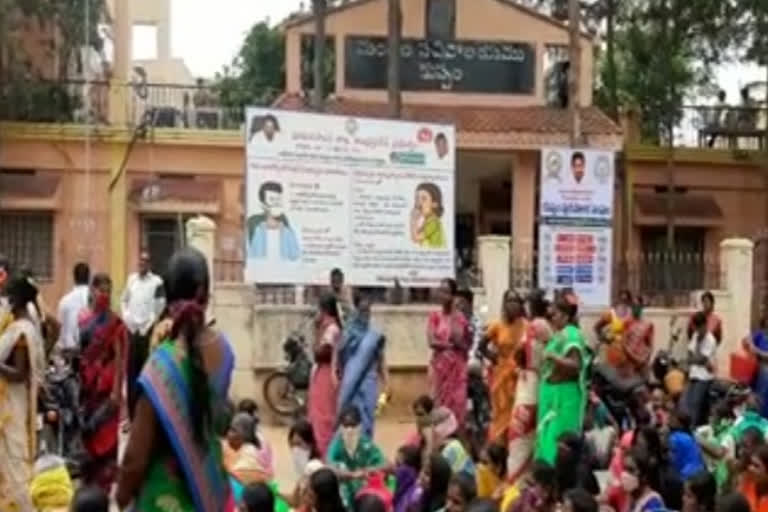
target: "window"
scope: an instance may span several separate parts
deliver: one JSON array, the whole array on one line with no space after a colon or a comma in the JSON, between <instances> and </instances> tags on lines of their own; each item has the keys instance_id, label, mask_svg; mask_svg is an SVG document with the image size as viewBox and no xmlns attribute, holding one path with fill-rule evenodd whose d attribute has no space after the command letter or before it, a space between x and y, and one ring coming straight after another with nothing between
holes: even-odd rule
<instances>
[{"instance_id":1,"label":"window","mask_svg":"<svg viewBox=\"0 0 768 512\"><path fill-rule=\"evenodd\" d=\"M456 0L427 0L426 27L426 33L427 39L446 40L451 40L455 38L456 15Z\"/></svg>"},{"instance_id":2,"label":"window","mask_svg":"<svg viewBox=\"0 0 768 512\"><path fill-rule=\"evenodd\" d=\"M53 259L54 221L53 214L49 212L34 213L12 212L0 213L0 249L9 259L13 268L25 267L30 269L35 277L42 279L51 279L53 275Z\"/></svg>"},{"instance_id":3,"label":"window","mask_svg":"<svg viewBox=\"0 0 768 512\"><path fill-rule=\"evenodd\" d=\"M707 265L708 260L705 253L706 228L676 227L673 253L668 252L666 242L666 226L643 228L641 232L642 250L641 267L633 270L639 274L642 289L649 292L666 290L666 279L670 280L672 291L685 292L707 288L708 284L706 280L708 270Z\"/></svg>"},{"instance_id":4,"label":"window","mask_svg":"<svg viewBox=\"0 0 768 512\"><path fill-rule=\"evenodd\" d=\"M161 275L165 274L167 264L174 252L184 246L185 228L185 222L189 216L180 216L156 217L147 217L142 220L141 246L149 252L152 271L157 274Z\"/></svg>"}]
</instances>

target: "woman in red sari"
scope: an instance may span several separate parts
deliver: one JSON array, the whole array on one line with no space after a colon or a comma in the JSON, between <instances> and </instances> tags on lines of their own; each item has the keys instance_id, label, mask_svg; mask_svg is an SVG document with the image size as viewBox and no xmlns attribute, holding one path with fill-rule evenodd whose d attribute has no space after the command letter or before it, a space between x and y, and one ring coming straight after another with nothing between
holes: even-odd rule
<instances>
[{"instance_id":1,"label":"woman in red sari","mask_svg":"<svg viewBox=\"0 0 768 512\"><path fill-rule=\"evenodd\" d=\"M123 363L126 344L126 330L122 320L109 308L112 285L110 277L105 274L98 274L93 277L91 289L91 307L81 315L80 324L82 354L80 364L81 386L81 404L83 408L83 442L89 457L84 472L85 484L96 485L108 492L116 477L117 469L120 393L123 375Z\"/></svg>"},{"instance_id":2,"label":"woman in red sari","mask_svg":"<svg viewBox=\"0 0 768 512\"><path fill-rule=\"evenodd\" d=\"M318 306L319 310L315 325L315 336L313 347L315 366L313 370L309 391L308 402L308 416L314 432L321 455L325 458L327 450L333 437L336 418L337 397L338 385L336 355L336 350L341 334L341 328L336 298L330 294L322 297Z\"/></svg>"},{"instance_id":3,"label":"woman in red sari","mask_svg":"<svg viewBox=\"0 0 768 512\"><path fill-rule=\"evenodd\" d=\"M467 388L468 354L472 344L469 326L466 316L456 309L454 304L457 290L456 282L452 279L444 279L438 290L438 298L442 306L440 311L435 311L429 315L427 329L427 338L432 354L429 370L436 407L444 406L451 410L457 419L459 425L463 425L467 408Z\"/></svg>"}]
</instances>

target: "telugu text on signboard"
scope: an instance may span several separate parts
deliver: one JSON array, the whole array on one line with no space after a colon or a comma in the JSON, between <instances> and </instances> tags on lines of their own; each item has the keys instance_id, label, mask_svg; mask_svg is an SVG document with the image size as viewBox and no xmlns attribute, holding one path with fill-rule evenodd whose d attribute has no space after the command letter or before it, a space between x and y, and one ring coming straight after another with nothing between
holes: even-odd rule
<instances>
[{"instance_id":1,"label":"telugu text on signboard","mask_svg":"<svg viewBox=\"0 0 768 512\"><path fill-rule=\"evenodd\" d=\"M396 279L404 286L429 287L454 274L454 189L455 139L453 126L360 118L249 108L247 115L247 156L245 245L246 257L245 280L259 283L326 284L330 270L337 267L344 271L350 284L357 286L393 286Z\"/></svg>"}]
</instances>

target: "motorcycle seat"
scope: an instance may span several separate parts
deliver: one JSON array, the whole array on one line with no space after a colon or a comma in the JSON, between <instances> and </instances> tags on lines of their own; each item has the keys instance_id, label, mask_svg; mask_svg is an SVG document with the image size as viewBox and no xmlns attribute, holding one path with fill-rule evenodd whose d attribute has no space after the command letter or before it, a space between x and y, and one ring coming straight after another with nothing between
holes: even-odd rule
<instances>
[{"instance_id":1,"label":"motorcycle seat","mask_svg":"<svg viewBox=\"0 0 768 512\"><path fill-rule=\"evenodd\" d=\"M620 376L614 367L604 364L598 364L593 367L593 373L598 375L611 387L622 394L630 394L636 389L646 384L645 379L639 376L635 376L627 378Z\"/></svg>"}]
</instances>

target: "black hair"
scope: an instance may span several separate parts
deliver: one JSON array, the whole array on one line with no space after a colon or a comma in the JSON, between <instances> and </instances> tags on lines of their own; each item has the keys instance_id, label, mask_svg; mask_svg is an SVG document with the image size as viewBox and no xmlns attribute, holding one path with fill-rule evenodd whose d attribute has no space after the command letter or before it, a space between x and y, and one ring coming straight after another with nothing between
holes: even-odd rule
<instances>
[{"instance_id":1,"label":"black hair","mask_svg":"<svg viewBox=\"0 0 768 512\"><path fill-rule=\"evenodd\" d=\"M629 289L623 289L619 291L619 297L622 298L626 297L629 303L633 302L634 297L632 293Z\"/></svg>"},{"instance_id":2,"label":"black hair","mask_svg":"<svg viewBox=\"0 0 768 512\"><path fill-rule=\"evenodd\" d=\"M258 414L259 410L257 403L251 399L243 399L238 403L237 408L237 412L245 412L255 417Z\"/></svg>"},{"instance_id":3,"label":"black hair","mask_svg":"<svg viewBox=\"0 0 768 512\"><path fill-rule=\"evenodd\" d=\"M578 325L578 305L569 301L562 296L554 302L554 307L559 311L565 315L569 324L574 325Z\"/></svg>"},{"instance_id":4,"label":"black hair","mask_svg":"<svg viewBox=\"0 0 768 512\"><path fill-rule=\"evenodd\" d=\"M564 499L570 501L573 512L598 512L598 504L593 495L586 490L581 488L574 488L565 492Z\"/></svg>"},{"instance_id":5,"label":"black hair","mask_svg":"<svg viewBox=\"0 0 768 512\"><path fill-rule=\"evenodd\" d=\"M176 252L169 260L166 283L167 304L172 312L173 322L171 338L177 340L183 336L189 356L191 373L190 378L191 394L189 398L194 436L198 443L203 444L214 434L212 408L210 400L209 379L204 366L200 345L200 339L205 328L205 309L208 302L210 279L207 261L201 252L193 248L185 248Z\"/></svg>"},{"instance_id":6,"label":"black hair","mask_svg":"<svg viewBox=\"0 0 768 512\"><path fill-rule=\"evenodd\" d=\"M88 264L84 262L77 262L73 268L73 279L75 284L81 286L88 285L90 278L90 268Z\"/></svg>"},{"instance_id":7,"label":"black hair","mask_svg":"<svg viewBox=\"0 0 768 512\"><path fill-rule=\"evenodd\" d=\"M429 182L424 182L417 185L416 191L422 191L429 195L434 205L434 212L438 217L442 217L444 210L444 205L442 191L436 184Z\"/></svg>"},{"instance_id":8,"label":"black hair","mask_svg":"<svg viewBox=\"0 0 768 512\"><path fill-rule=\"evenodd\" d=\"M6 289L6 293L11 307L14 313L19 313L26 314L27 309L27 305L31 303L36 305L36 301L39 291L37 287L26 273L22 274L11 279Z\"/></svg>"},{"instance_id":9,"label":"black hair","mask_svg":"<svg viewBox=\"0 0 768 512\"><path fill-rule=\"evenodd\" d=\"M554 466L543 460L539 459L533 462L531 470L533 481L547 488L553 488L556 480L556 471Z\"/></svg>"},{"instance_id":10,"label":"black hair","mask_svg":"<svg viewBox=\"0 0 768 512\"><path fill-rule=\"evenodd\" d=\"M310 458L315 459L315 458L319 459L321 456L311 423L305 419L300 419L291 426L288 435L288 440L290 441L294 435L299 437L303 442L310 446Z\"/></svg>"},{"instance_id":11,"label":"black hair","mask_svg":"<svg viewBox=\"0 0 768 512\"><path fill-rule=\"evenodd\" d=\"M499 505L497 501L486 498L473 500L466 509L466 512L499 512Z\"/></svg>"},{"instance_id":12,"label":"black hair","mask_svg":"<svg viewBox=\"0 0 768 512\"><path fill-rule=\"evenodd\" d=\"M464 502L468 504L477 497L477 488L475 479L463 472L454 475L451 480L450 485L458 488Z\"/></svg>"},{"instance_id":13,"label":"black hair","mask_svg":"<svg viewBox=\"0 0 768 512\"><path fill-rule=\"evenodd\" d=\"M688 412L678 408L670 412L670 418L675 418L678 424L678 426L673 430L682 431L690 434L692 421L691 416Z\"/></svg>"},{"instance_id":14,"label":"black hair","mask_svg":"<svg viewBox=\"0 0 768 512\"><path fill-rule=\"evenodd\" d=\"M749 503L745 497L739 492L732 492L719 498L716 504L715 512L750 512L751 508Z\"/></svg>"},{"instance_id":15,"label":"black hair","mask_svg":"<svg viewBox=\"0 0 768 512\"><path fill-rule=\"evenodd\" d=\"M633 447L628 454L635 463L639 474L638 476L640 481L651 488L655 488L656 467L654 465L648 453L637 447Z\"/></svg>"},{"instance_id":16,"label":"black hair","mask_svg":"<svg viewBox=\"0 0 768 512\"><path fill-rule=\"evenodd\" d=\"M386 506L378 496L371 494L363 494L356 497L354 504L354 512L387 512Z\"/></svg>"},{"instance_id":17,"label":"black hair","mask_svg":"<svg viewBox=\"0 0 768 512\"><path fill-rule=\"evenodd\" d=\"M456 296L462 298L467 301L469 305L472 305L474 301L474 294L471 289L467 288L461 288L456 292Z\"/></svg>"},{"instance_id":18,"label":"black hair","mask_svg":"<svg viewBox=\"0 0 768 512\"><path fill-rule=\"evenodd\" d=\"M424 490L421 512L433 512L442 508L445 506L447 492L452 476L452 470L449 462L440 454L435 454L430 457L429 464L430 472L429 487Z\"/></svg>"},{"instance_id":19,"label":"black hair","mask_svg":"<svg viewBox=\"0 0 768 512\"><path fill-rule=\"evenodd\" d=\"M710 301L714 307L715 303L715 299L713 293L710 291L704 291L701 296L701 300L702 302L706 300Z\"/></svg>"},{"instance_id":20,"label":"black hair","mask_svg":"<svg viewBox=\"0 0 768 512\"><path fill-rule=\"evenodd\" d=\"M108 274L99 272L101 273L94 274L91 281L91 287L98 288L105 285L112 286L112 279Z\"/></svg>"},{"instance_id":21,"label":"black hair","mask_svg":"<svg viewBox=\"0 0 768 512\"><path fill-rule=\"evenodd\" d=\"M274 510L275 502L275 498L270 488L265 483L251 483L244 488L242 495L242 503L247 512L255 512L270 511Z\"/></svg>"},{"instance_id":22,"label":"black hair","mask_svg":"<svg viewBox=\"0 0 768 512\"><path fill-rule=\"evenodd\" d=\"M435 142L442 140L446 142L447 142L447 136L443 133L441 132L437 134L435 138Z\"/></svg>"},{"instance_id":23,"label":"black hair","mask_svg":"<svg viewBox=\"0 0 768 512\"><path fill-rule=\"evenodd\" d=\"M266 199L266 192L273 192L281 194L283 193L283 188L281 184L277 182L272 181L268 181L261 184L258 191L258 197L261 202L264 202Z\"/></svg>"},{"instance_id":24,"label":"black hair","mask_svg":"<svg viewBox=\"0 0 768 512\"><path fill-rule=\"evenodd\" d=\"M356 289L353 294L353 304L356 310L358 309L361 303L365 301L372 303L373 301L373 293L368 289Z\"/></svg>"},{"instance_id":25,"label":"black hair","mask_svg":"<svg viewBox=\"0 0 768 512\"><path fill-rule=\"evenodd\" d=\"M318 307L320 311L327 314L333 318L339 326L341 324L339 316L338 302L336 296L331 293L324 293L320 298L318 302Z\"/></svg>"},{"instance_id":26,"label":"black hair","mask_svg":"<svg viewBox=\"0 0 768 512\"><path fill-rule=\"evenodd\" d=\"M317 512L345 512L345 508L342 502L340 494L338 478L333 470L326 468L317 470L309 477L309 485L316 498L314 509Z\"/></svg>"},{"instance_id":27,"label":"black hair","mask_svg":"<svg viewBox=\"0 0 768 512\"><path fill-rule=\"evenodd\" d=\"M275 126L275 127L278 131L280 128L279 123L275 115L270 114L266 114L263 119L263 125L265 125L267 121L271 121Z\"/></svg>"},{"instance_id":28,"label":"black hair","mask_svg":"<svg viewBox=\"0 0 768 512\"><path fill-rule=\"evenodd\" d=\"M548 315L549 303L546 299L546 294L544 290L533 290L530 294L528 298L530 313L533 318L546 318Z\"/></svg>"},{"instance_id":29,"label":"black hair","mask_svg":"<svg viewBox=\"0 0 768 512\"><path fill-rule=\"evenodd\" d=\"M421 408L426 414L430 414L434 409L434 402L432 398L428 395L422 395L415 399L412 405L412 409Z\"/></svg>"},{"instance_id":30,"label":"black hair","mask_svg":"<svg viewBox=\"0 0 768 512\"><path fill-rule=\"evenodd\" d=\"M717 484L713 475L707 471L702 470L687 480L686 484L694 496L695 496L699 506L699 510L710 512L714 512L717 492Z\"/></svg>"},{"instance_id":31,"label":"black hair","mask_svg":"<svg viewBox=\"0 0 768 512\"><path fill-rule=\"evenodd\" d=\"M331 270L330 275L331 278L336 277L344 277L344 273L343 272L340 268L336 267Z\"/></svg>"},{"instance_id":32,"label":"black hair","mask_svg":"<svg viewBox=\"0 0 768 512\"><path fill-rule=\"evenodd\" d=\"M403 464L416 470L416 471L420 471L422 466L422 450L418 446L411 444L401 446L398 451L402 456Z\"/></svg>"},{"instance_id":33,"label":"black hair","mask_svg":"<svg viewBox=\"0 0 768 512\"><path fill-rule=\"evenodd\" d=\"M755 444L760 445L764 444L764 436L763 431L759 428L755 426L750 426L744 430L740 437L739 441L743 442L747 440L751 441L751 444Z\"/></svg>"},{"instance_id":34,"label":"black hair","mask_svg":"<svg viewBox=\"0 0 768 512\"><path fill-rule=\"evenodd\" d=\"M577 160L581 160L583 164L584 163L586 162L585 154L581 151L577 151L572 154L571 161L572 164L576 162Z\"/></svg>"},{"instance_id":35,"label":"black hair","mask_svg":"<svg viewBox=\"0 0 768 512\"><path fill-rule=\"evenodd\" d=\"M446 284L449 289L451 296L456 296L457 294L458 288L456 280L452 278L444 278L441 282L442 284Z\"/></svg>"},{"instance_id":36,"label":"black hair","mask_svg":"<svg viewBox=\"0 0 768 512\"><path fill-rule=\"evenodd\" d=\"M92 486L80 488L75 494L72 503L71 508L72 512L109 512L109 497L101 488Z\"/></svg>"},{"instance_id":37,"label":"black hair","mask_svg":"<svg viewBox=\"0 0 768 512\"><path fill-rule=\"evenodd\" d=\"M352 421L356 425L360 425L362 422L362 417L359 409L355 405L350 405L344 409L339 417L341 424L347 419Z\"/></svg>"},{"instance_id":38,"label":"black hair","mask_svg":"<svg viewBox=\"0 0 768 512\"><path fill-rule=\"evenodd\" d=\"M692 323L695 328L699 328L705 326L707 323L707 317L705 313L699 311L694 314L692 318Z\"/></svg>"},{"instance_id":39,"label":"black hair","mask_svg":"<svg viewBox=\"0 0 768 512\"><path fill-rule=\"evenodd\" d=\"M503 478L507 472L507 461L509 453L506 445L498 442L492 442L486 448L486 452L490 462L499 468L499 476Z\"/></svg>"}]
</instances>

